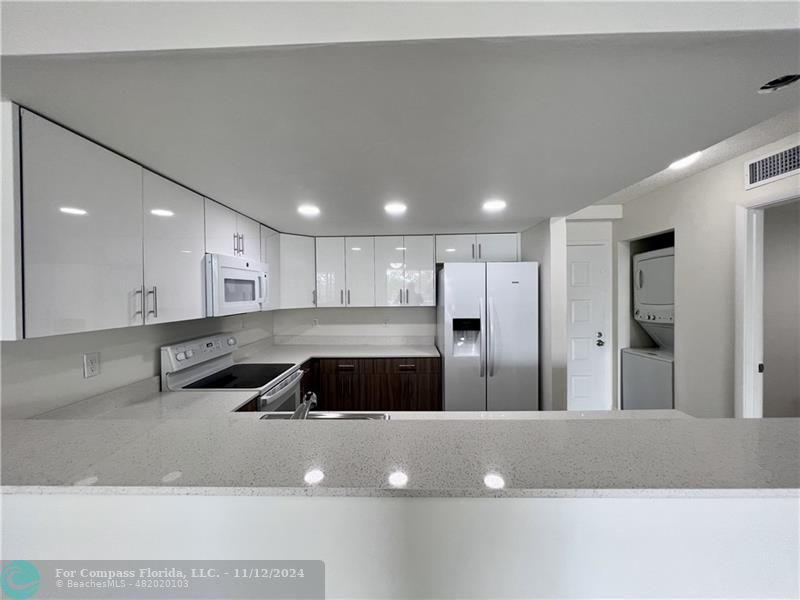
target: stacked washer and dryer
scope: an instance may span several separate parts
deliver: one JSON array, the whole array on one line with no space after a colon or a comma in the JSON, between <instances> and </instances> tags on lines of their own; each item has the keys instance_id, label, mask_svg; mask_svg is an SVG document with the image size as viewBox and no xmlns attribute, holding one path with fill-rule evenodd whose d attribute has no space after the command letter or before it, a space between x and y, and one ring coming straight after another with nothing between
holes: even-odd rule
<instances>
[{"instance_id":1,"label":"stacked washer and dryer","mask_svg":"<svg viewBox=\"0 0 800 600\"><path fill-rule=\"evenodd\" d=\"M655 343L655 347L637 348L622 349L622 409L673 409L674 403L674 246L634 255L633 260L633 317Z\"/></svg>"}]
</instances>

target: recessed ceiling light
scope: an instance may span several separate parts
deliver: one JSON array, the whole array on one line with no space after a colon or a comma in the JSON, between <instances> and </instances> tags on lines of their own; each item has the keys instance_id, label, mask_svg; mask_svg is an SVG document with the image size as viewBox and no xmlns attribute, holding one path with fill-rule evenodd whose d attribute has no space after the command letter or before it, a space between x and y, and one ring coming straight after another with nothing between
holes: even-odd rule
<instances>
[{"instance_id":1,"label":"recessed ceiling light","mask_svg":"<svg viewBox=\"0 0 800 600\"><path fill-rule=\"evenodd\" d=\"M669 169L676 170L682 169L687 167L694 163L699 159L703 152L699 151L673 162L669 165Z\"/></svg>"},{"instance_id":2,"label":"recessed ceiling light","mask_svg":"<svg viewBox=\"0 0 800 600\"><path fill-rule=\"evenodd\" d=\"M447 248L446 247L445 252L452 253L450 252L454 252L457 250L454 248Z\"/></svg>"},{"instance_id":3,"label":"recessed ceiling light","mask_svg":"<svg viewBox=\"0 0 800 600\"><path fill-rule=\"evenodd\" d=\"M320 483L324 478L324 474L322 470L314 468L316 469L311 469L305 473L304 478L305 482L310 485L314 485Z\"/></svg>"},{"instance_id":4,"label":"recessed ceiling light","mask_svg":"<svg viewBox=\"0 0 800 600\"><path fill-rule=\"evenodd\" d=\"M76 215L84 215L88 214L86 210L78 208L70 207L59 207L59 211L65 214Z\"/></svg>"},{"instance_id":5,"label":"recessed ceiling light","mask_svg":"<svg viewBox=\"0 0 800 600\"><path fill-rule=\"evenodd\" d=\"M397 201L393 201L386 204L384 208L389 215L396 216L404 215L407 210L407 206L402 202Z\"/></svg>"},{"instance_id":6,"label":"recessed ceiling light","mask_svg":"<svg viewBox=\"0 0 800 600\"><path fill-rule=\"evenodd\" d=\"M405 251L406 249L406 247L395 247L395 250L400 251Z\"/></svg>"},{"instance_id":7,"label":"recessed ceiling light","mask_svg":"<svg viewBox=\"0 0 800 600\"><path fill-rule=\"evenodd\" d=\"M408 482L408 476L402 471L395 471L389 474L389 484L393 487L404 487Z\"/></svg>"},{"instance_id":8,"label":"recessed ceiling light","mask_svg":"<svg viewBox=\"0 0 800 600\"><path fill-rule=\"evenodd\" d=\"M484 483L488 488L493 489L501 489L505 486L505 482L502 476L498 474L494 473L487 473L484 478Z\"/></svg>"},{"instance_id":9,"label":"recessed ceiling light","mask_svg":"<svg viewBox=\"0 0 800 600\"><path fill-rule=\"evenodd\" d=\"M484 211L490 213L494 213L499 212L505 209L507 205L505 201L501 199L497 198L491 198L483 203L482 207Z\"/></svg>"},{"instance_id":10,"label":"recessed ceiling light","mask_svg":"<svg viewBox=\"0 0 800 600\"><path fill-rule=\"evenodd\" d=\"M351 250L354 251L361 251L361 248L359 247L352 247Z\"/></svg>"},{"instance_id":11,"label":"recessed ceiling light","mask_svg":"<svg viewBox=\"0 0 800 600\"><path fill-rule=\"evenodd\" d=\"M174 212L166 209L152 209L150 212L152 215L166 217L174 216Z\"/></svg>"},{"instance_id":12,"label":"recessed ceiling light","mask_svg":"<svg viewBox=\"0 0 800 600\"><path fill-rule=\"evenodd\" d=\"M758 91L759 94L766 94L778 91L800 80L800 74L787 74L769 81L760 87Z\"/></svg>"},{"instance_id":13,"label":"recessed ceiling light","mask_svg":"<svg viewBox=\"0 0 800 600\"><path fill-rule=\"evenodd\" d=\"M310 204L301 204L297 209L298 213L306 217L317 217L320 213L320 209L316 205Z\"/></svg>"}]
</instances>

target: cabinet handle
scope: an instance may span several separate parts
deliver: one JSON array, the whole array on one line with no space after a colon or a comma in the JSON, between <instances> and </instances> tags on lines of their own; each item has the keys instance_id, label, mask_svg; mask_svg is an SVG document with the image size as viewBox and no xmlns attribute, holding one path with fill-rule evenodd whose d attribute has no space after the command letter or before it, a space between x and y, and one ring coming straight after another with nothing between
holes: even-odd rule
<instances>
[{"instance_id":1,"label":"cabinet handle","mask_svg":"<svg viewBox=\"0 0 800 600\"><path fill-rule=\"evenodd\" d=\"M240 253L243 255L245 252L245 238L244 234L239 234L240 240Z\"/></svg>"},{"instance_id":2,"label":"cabinet handle","mask_svg":"<svg viewBox=\"0 0 800 600\"><path fill-rule=\"evenodd\" d=\"M233 251L234 255L238 255L238 235L235 233L233 233Z\"/></svg>"},{"instance_id":3,"label":"cabinet handle","mask_svg":"<svg viewBox=\"0 0 800 600\"><path fill-rule=\"evenodd\" d=\"M157 286L153 286L153 288L146 293L153 296L153 310L149 310L147 314L152 314L154 318L158 319L158 305Z\"/></svg>"},{"instance_id":4,"label":"cabinet handle","mask_svg":"<svg viewBox=\"0 0 800 600\"><path fill-rule=\"evenodd\" d=\"M478 258L481 259L482 257L482 245L480 242L478 245Z\"/></svg>"},{"instance_id":5,"label":"cabinet handle","mask_svg":"<svg viewBox=\"0 0 800 600\"><path fill-rule=\"evenodd\" d=\"M409 302L409 291L407 287L405 294L405 303L408 304Z\"/></svg>"},{"instance_id":6,"label":"cabinet handle","mask_svg":"<svg viewBox=\"0 0 800 600\"><path fill-rule=\"evenodd\" d=\"M342 288L340 291L340 304L343 305L344 305L344 291Z\"/></svg>"},{"instance_id":7,"label":"cabinet handle","mask_svg":"<svg viewBox=\"0 0 800 600\"><path fill-rule=\"evenodd\" d=\"M342 370L353 370L355 369L355 365L353 364L337 364L337 369Z\"/></svg>"},{"instance_id":8,"label":"cabinet handle","mask_svg":"<svg viewBox=\"0 0 800 600\"><path fill-rule=\"evenodd\" d=\"M400 371L415 371L416 369L416 364L401 364L397 366Z\"/></svg>"},{"instance_id":9,"label":"cabinet handle","mask_svg":"<svg viewBox=\"0 0 800 600\"><path fill-rule=\"evenodd\" d=\"M347 291L347 305L350 305L351 303L351 293L349 288Z\"/></svg>"},{"instance_id":10,"label":"cabinet handle","mask_svg":"<svg viewBox=\"0 0 800 600\"><path fill-rule=\"evenodd\" d=\"M139 288L134 291L134 306L135 304L137 296L141 296L141 305L140 303L141 309L134 311L133 315L134 317L138 315L143 315L144 305L143 288Z\"/></svg>"},{"instance_id":11,"label":"cabinet handle","mask_svg":"<svg viewBox=\"0 0 800 600\"><path fill-rule=\"evenodd\" d=\"M312 290L312 303L315 307L317 303L317 294L316 290Z\"/></svg>"},{"instance_id":12,"label":"cabinet handle","mask_svg":"<svg viewBox=\"0 0 800 600\"><path fill-rule=\"evenodd\" d=\"M403 290L401 289L399 290L399 294L400 304L404 303L403 302Z\"/></svg>"},{"instance_id":13,"label":"cabinet handle","mask_svg":"<svg viewBox=\"0 0 800 600\"><path fill-rule=\"evenodd\" d=\"M475 244L473 243L471 247L472 249L472 259L474 260L476 258L475 255Z\"/></svg>"}]
</instances>

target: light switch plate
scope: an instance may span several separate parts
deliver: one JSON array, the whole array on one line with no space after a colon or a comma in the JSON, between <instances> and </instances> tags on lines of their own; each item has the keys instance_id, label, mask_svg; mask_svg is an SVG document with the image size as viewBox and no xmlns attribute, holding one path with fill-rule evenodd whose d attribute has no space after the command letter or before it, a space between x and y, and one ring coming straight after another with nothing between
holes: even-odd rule
<instances>
[{"instance_id":1,"label":"light switch plate","mask_svg":"<svg viewBox=\"0 0 800 600\"><path fill-rule=\"evenodd\" d=\"M99 375L100 371L100 353L89 353L83 355L83 374L84 378L90 378Z\"/></svg>"}]
</instances>

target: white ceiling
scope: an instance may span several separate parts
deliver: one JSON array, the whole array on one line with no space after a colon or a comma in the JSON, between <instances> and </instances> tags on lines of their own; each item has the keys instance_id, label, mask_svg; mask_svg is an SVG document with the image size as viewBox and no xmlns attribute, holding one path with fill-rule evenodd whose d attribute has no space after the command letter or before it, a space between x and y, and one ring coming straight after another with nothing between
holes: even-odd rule
<instances>
[{"instance_id":1,"label":"white ceiling","mask_svg":"<svg viewBox=\"0 0 800 600\"><path fill-rule=\"evenodd\" d=\"M670 161L711 145L800 104L799 87L766 96L755 93L760 84L778 75L800 71L800 31L564 37L494 40L461 40L102 55L3 57L2 94L68 125L198 190L283 231L314 234L421 233L438 231L519 230L545 217L569 214L662 170ZM479 206L487 196L502 196L510 205L502 216L486 217ZM382 212L384 202L402 197L410 207L405 217L392 221ZM304 201L317 202L323 214L314 221L298 217L295 206Z\"/></svg>"}]
</instances>

